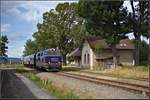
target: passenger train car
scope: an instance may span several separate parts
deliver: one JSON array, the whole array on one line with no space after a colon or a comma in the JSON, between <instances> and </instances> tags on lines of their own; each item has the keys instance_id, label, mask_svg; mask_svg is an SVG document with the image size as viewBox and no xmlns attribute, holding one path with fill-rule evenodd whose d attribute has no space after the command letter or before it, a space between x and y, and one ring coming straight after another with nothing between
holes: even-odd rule
<instances>
[{"instance_id":1,"label":"passenger train car","mask_svg":"<svg viewBox=\"0 0 150 100\"><path fill-rule=\"evenodd\" d=\"M23 58L23 62L25 66L32 67L39 69L42 69L50 71L57 71L62 69L62 56L59 50L54 48L52 48L42 51L36 53L31 55L26 56Z\"/></svg>"}]
</instances>

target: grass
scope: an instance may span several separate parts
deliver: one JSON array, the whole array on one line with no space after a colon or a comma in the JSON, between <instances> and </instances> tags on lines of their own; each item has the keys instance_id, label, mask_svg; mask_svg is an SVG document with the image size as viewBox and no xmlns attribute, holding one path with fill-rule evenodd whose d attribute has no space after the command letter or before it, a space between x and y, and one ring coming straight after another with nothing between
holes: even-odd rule
<instances>
[{"instance_id":1,"label":"grass","mask_svg":"<svg viewBox=\"0 0 150 100\"><path fill-rule=\"evenodd\" d=\"M136 79L138 80L143 79L147 78L145 79L149 78L149 68L145 66L135 66L137 67L129 66L125 66L121 68L108 69L102 70L104 69L93 69L93 70L82 68L76 67L72 67L68 66L70 67L64 67L63 70L66 71L74 71L83 72L92 73L98 75L102 75L114 77L119 78L132 79Z\"/></svg>"},{"instance_id":2,"label":"grass","mask_svg":"<svg viewBox=\"0 0 150 100\"><path fill-rule=\"evenodd\" d=\"M136 67L132 68L124 67L126 68L121 68L109 69L101 71L94 71L86 70L85 73L86 71L89 72L105 75L119 78L136 79L139 80L140 79L149 78L149 73L148 69L146 69L142 67Z\"/></svg>"},{"instance_id":3,"label":"grass","mask_svg":"<svg viewBox=\"0 0 150 100\"><path fill-rule=\"evenodd\" d=\"M53 82L46 79L42 79L35 75L37 74L33 71L29 70L26 70L24 66L25 65L18 64L14 64L16 65L0 65L0 68L15 68L16 70L16 72L20 73L31 80L32 81L36 84L42 89L48 92L49 94L54 96L58 98L65 99L79 99L80 97L74 94L73 90L71 90L68 88L61 88L57 87L54 83L53 85Z\"/></svg>"},{"instance_id":4,"label":"grass","mask_svg":"<svg viewBox=\"0 0 150 100\"><path fill-rule=\"evenodd\" d=\"M15 68L20 69L21 67L21 69L25 66L22 64L0 64L0 68Z\"/></svg>"}]
</instances>

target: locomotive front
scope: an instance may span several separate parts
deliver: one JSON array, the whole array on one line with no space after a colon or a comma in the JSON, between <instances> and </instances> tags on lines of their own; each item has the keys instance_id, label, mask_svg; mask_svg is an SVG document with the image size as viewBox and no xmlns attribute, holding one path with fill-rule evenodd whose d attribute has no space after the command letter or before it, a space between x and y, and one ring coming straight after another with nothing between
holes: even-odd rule
<instances>
[{"instance_id":1,"label":"locomotive front","mask_svg":"<svg viewBox=\"0 0 150 100\"><path fill-rule=\"evenodd\" d=\"M55 49L49 49L44 52L45 54L42 59L44 63L44 65L46 68L46 70L51 71L57 71L62 69L62 57L59 51Z\"/></svg>"}]
</instances>

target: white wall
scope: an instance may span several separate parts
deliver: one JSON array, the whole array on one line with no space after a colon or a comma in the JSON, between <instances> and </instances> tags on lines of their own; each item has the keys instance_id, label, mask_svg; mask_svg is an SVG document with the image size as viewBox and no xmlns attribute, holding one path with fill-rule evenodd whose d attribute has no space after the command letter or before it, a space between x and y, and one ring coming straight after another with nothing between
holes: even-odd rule
<instances>
[{"instance_id":1,"label":"white wall","mask_svg":"<svg viewBox=\"0 0 150 100\"><path fill-rule=\"evenodd\" d=\"M81 57L81 66L86 67L90 67L90 69L93 69L93 52L91 48L90 47L90 46L86 40L83 45ZM84 61L84 56L86 53L86 64ZM90 57L89 58L89 64L87 61L87 57L88 59L87 55L88 57L88 53Z\"/></svg>"}]
</instances>

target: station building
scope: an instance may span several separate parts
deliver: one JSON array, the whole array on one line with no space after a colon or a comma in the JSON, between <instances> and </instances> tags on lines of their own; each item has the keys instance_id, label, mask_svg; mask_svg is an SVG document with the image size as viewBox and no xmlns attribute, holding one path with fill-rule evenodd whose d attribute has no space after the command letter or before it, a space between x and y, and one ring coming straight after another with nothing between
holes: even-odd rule
<instances>
[{"instance_id":1,"label":"station building","mask_svg":"<svg viewBox=\"0 0 150 100\"><path fill-rule=\"evenodd\" d=\"M67 58L72 57L75 66L86 67L90 67L88 68L93 69L95 67L103 67L108 68L113 66L113 58L112 49L105 41L105 40L99 37L88 37L85 39L84 40L82 44L82 47L78 48L77 48L69 54L68 53ZM135 61L134 58L134 50L135 50L133 42L129 39L128 38L126 39L122 39L116 46L117 50L117 54L118 64L121 65L128 65L133 66Z\"/></svg>"}]
</instances>

